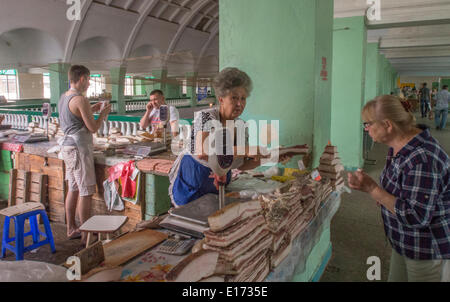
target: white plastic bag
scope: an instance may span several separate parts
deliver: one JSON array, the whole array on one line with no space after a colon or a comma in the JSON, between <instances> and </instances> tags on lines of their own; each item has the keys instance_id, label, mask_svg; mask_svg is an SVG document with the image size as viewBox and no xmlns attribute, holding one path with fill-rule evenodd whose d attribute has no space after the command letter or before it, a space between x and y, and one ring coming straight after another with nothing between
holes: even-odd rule
<instances>
[{"instance_id":1,"label":"white plastic bag","mask_svg":"<svg viewBox=\"0 0 450 302\"><path fill-rule=\"evenodd\" d=\"M68 282L66 275L67 268L57 265L41 262L23 260L25 261L0 261L0 282Z\"/></svg>"}]
</instances>

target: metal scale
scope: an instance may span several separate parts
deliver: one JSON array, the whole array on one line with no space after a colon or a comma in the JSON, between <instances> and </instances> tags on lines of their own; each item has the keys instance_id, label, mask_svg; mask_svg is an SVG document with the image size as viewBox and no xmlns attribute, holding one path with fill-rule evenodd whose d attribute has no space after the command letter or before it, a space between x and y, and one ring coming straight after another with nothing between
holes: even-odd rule
<instances>
[{"instance_id":1,"label":"metal scale","mask_svg":"<svg viewBox=\"0 0 450 302\"><path fill-rule=\"evenodd\" d=\"M162 105L159 111L161 124L163 125L164 129L163 143L155 142L147 142L128 145L122 153L133 156L137 158L144 158L153 155L159 154L167 151L167 146L166 141L167 143L166 132L167 124L169 120L169 109L167 105Z\"/></svg>"},{"instance_id":2,"label":"metal scale","mask_svg":"<svg viewBox=\"0 0 450 302\"><path fill-rule=\"evenodd\" d=\"M225 189L226 183L219 181L219 194L207 194L181 207L173 209L169 216L160 223L162 227L199 238L203 238L203 231L207 230L209 226L208 221L208 217L212 214L230 203L244 200L225 197ZM216 154L209 156L208 162L209 166L216 175L221 176L225 176L231 169L234 157L233 155L233 145L231 141L231 135L227 135L227 128L222 131L215 131L215 144Z\"/></svg>"}]
</instances>

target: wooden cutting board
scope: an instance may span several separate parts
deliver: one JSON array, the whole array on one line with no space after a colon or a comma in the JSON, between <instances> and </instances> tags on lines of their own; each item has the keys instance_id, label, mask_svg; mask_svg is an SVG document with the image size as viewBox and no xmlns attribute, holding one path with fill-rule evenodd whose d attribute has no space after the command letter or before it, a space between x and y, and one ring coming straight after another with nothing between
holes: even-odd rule
<instances>
[{"instance_id":1,"label":"wooden cutting board","mask_svg":"<svg viewBox=\"0 0 450 302\"><path fill-rule=\"evenodd\" d=\"M167 234L152 230L143 230L145 231L129 233L104 245L105 263L106 266L113 267L120 265L124 263L145 251L155 246L168 238Z\"/></svg>"}]
</instances>

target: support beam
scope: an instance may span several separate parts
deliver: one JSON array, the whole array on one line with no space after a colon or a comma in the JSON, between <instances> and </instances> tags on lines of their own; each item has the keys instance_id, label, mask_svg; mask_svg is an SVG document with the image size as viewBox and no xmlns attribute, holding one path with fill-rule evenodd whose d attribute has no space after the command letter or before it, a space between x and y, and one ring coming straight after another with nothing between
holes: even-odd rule
<instances>
[{"instance_id":1,"label":"support beam","mask_svg":"<svg viewBox=\"0 0 450 302\"><path fill-rule=\"evenodd\" d=\"M209 7L204 13L205 14L198 14L197 20L193 23L193 28L197 28L201 21L204 17L209 17L208 15L213 9L217 8L218 4L219 3L215 3ZM218 15L218 14L219 13L215 14Z\"/></svg>"},{"instance_id":2,"label":"support beam","mask_svg":"<svg viewBox=\"0 0 450 302\"><path fill-rule=\"evenodd\" d=\"M125 61L129 56L131 52L132 47L134 44L136 38L143 25L143 24L151 10L155 7L158 2L157 0L152 0L146 4L142 9L140 13L139 17L136 23L131 32L127 42L125 46L124 52L122 56L122 61Z\"/></svg>"},{"instance_id":3,"label":"support beam","mask_svg":"<svg viewBox=\"0 0 450 302\"><path fill-rule=\"evenodd\" d=\"M196 62L194 67L194 71L198 72L199 70L199 66L204 55L210 45L219 32L219 24L217 24L217 25L212 31L207 41L204 45L201 50L198 58Z\"/></svg>"},{"instance_id":4,"label":"support beam","mask_svg":"<svg viewBox=\"0 0 450 302\"><path fill-rule=\"evenodd\" d=\"M66 44L64 55L64 62L70 62L72 57L73 51L75 47L76 42L78 38L79 33L84 21L85 21L86 15L93 1L94 0L84 0L82 4L80 20L76 21L73 21L73 23L69 34L67 39Z\"/></svg>"},{"instance_id":5,"label":"support beam","mask_svg":"<svg viewBox=\"0 0 450 302\"><path fill-rule=\"evenodd\" d=\"M367 40L367 36L364 17L352 17L344 18L334 19L334 28L349 28L348 30L334 31L333 40L333 60L332 108L331 113L331 143L339 147L339 151L342 162L347 170L354 170L363 166L363 133L361 116L361 112L365 97L366 54ZM352 44L351 48L347 47Z\"/></svg>"},{"instance_id":6,"label":"support beam","mask_svg":"<svg viewBox=\"0 0 450 302\"><path fill-rule=\"evenodd\" d=\"M116 68L112 68L110 71L111 80L112 84L112 99L113 101L117 101L117 114L122 115L126 114L125 100L124 96L125 84L126 67L118 67Z\"/></svg>"},{"instance_id":7,"label":"support beam","mask_svg":"<svg viewBox=\"0 0 450 302\"><path fill-rule=\"evenodd\" d=\"M179 14L182 9L186 9L188 10L190 9L185 8L185 4L186 5L188 4L190 0L185 0L181 5L181 6L176 8L176 9L169 19L170 22L174 22L173 21L178 14Z\"/></svg>"},{"instance_id":8,"label":"support beam","mask_svg":"<svg viewBox=\"0 0 450 302\"><path fill-rule=\"evenodd\" d=\"M266 0L227 1L219 1L220 23L220 70L229 67L237 67L243 70L252 78L254 89L248 101L244 112L241 117L244 120L279 122L279 144L287 146L306 143L313 147L314 167L330 138L331 124L331 68L333 60L332 49L333 25L333 1L311 0L280 1ZM295 157L287 166L291 168L297 167L299 158ZM247 13L252 12L251 18Z\"/></svg>"},{"instance_id":9,"label":"support beam","mask_svg":"<svg viewBox=\"0 0 450 302\"><path fill-rule=\"evenodd\" d=\"M185 29L192 19L197 13L199 11L212 0L201 0L195 4L192 8L190 14L186 14L186 15L181 22L179 27L170 44L163 62L163 68L166 68L168 58L172 52L175 48Z\"/></svg>"},{"instance_id":10,"label":"support beam","mask_svg":"<svg viewBox=\"0 0 450 302\"><path fill-rule=\"evenodd\" d=\"M136 0L128 0L126 4L125 5L124 9L126 10L130 10L129 9L134 2Z\"/></svg>"},{"instance_id":11,"label":"support beam","mask_svg":"<svg viewBox=\"0 0 450 302\"><path fill-rule=\"evenodd\" d=\"M402 58L409 58L432 57L442 57L450 55L450 46L436 46L434 47L419 47L397 48L387 48L379 50L389 59Z\"/></svg>"},{"instance_id":12,"label":"support beam","mask_svg":"<svg viewBox=\"0 0 450 302\"><path fill-rule=\"evenodd\" d=\"M49 67L50 79L51 101L50 99L51 104L58 104L61 95L69 89L69 85L68 72L70 68L70 64L62 63L56 63L54 64L50 64Z\"/></svg>"},{"instance_id":13,"label":"support beam","mask_svg":"<svg viewBox=\"0 0 450 302\"><path fill-rule=\"evenodd\" d=\"M207 30L213 21L217 20L218 15L219 17L219 12L217 12L214 16L214 17L209 20L205 25L202 30L204 31L208 31Z\"/></svg>"}]
</instances>

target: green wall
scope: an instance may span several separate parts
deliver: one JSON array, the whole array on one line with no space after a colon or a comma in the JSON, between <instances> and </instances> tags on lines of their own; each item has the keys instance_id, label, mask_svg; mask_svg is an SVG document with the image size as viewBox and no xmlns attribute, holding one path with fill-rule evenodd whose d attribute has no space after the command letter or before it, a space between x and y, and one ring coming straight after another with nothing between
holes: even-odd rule
<instances>
[{"instance_id":1,"label":"green wall","mask_svg":"<svg viewBox=\"0 0 450 302\"><path fill-rule=\"evenodd\" d=\"M50 100L51 104L57 104L62 94L69 89L69 82L68 73L71 65L63 63L57 63L55 64L50 64L49 66L50 80L50 84L51 98Z\"/></svg>"},{"instance_id":2,"label":"green wall","mask_svg":"<svg viewBox=\"0 0 450 302\"><path fill-rule=\"evenodd\" d=\"M110 69L110 74L112 85L112 100L118 102L117 105L117 113L120 114L125 114L126 110L125 109L125 100L124 96L125 84L126 67L115 67Z\"/></svg>"},{"instance_id":3,"label":"green wall","mask_svg":"<svg viewBox=\"0 0 450 302\"><path fill-rule=\"evenodd\" d=\"M331 143L337 146L343 163L346 169L353 170L362 166L363 162L362 141L363 133L361 117L362 104L364 104L365 84L367 34L364 17L352 17L348 18L339 18L334 20L333 51L333 72L332 103L331 134Z\"/></svg>"},{"instance_id":4,"label":"green wall","mask_svg":"<svg viewBox=\"0 0 450 302\"><path fill-rule=\"evenodd\" d=\"M378 57L379 59L378 50L378 43L367 43L366 64L366 72L365 87L365 91L364 104L373 99L377 96L377 89L379 72L378 67Z\"/></svg>"},{"instance_id":5,"label":"green wall","mask_svg":"<svg viewBox=\"0 0 450 302\"><path fill-rule=\"evenodd\" d=\"M171 84L167 84L166 87L166 98L176 98L181 97L181 88L179 85Z\"/></svg>"},{"instance_id":6,"label":"green wall","mask_svg":"<svg viewBox=\"0 0 450 302\"><path fill-rule=\"evenodd\" d=\"M145 84L143 80L139 79L135 79L134 82L134 95L146 95Z\"/></svg>"},{"instance_id":7,"label":"green wall","mask_svg":"<svg viewBox=\"0 0 450 302\"><path fill-rule=\"evenodd\" d=\"M315 153L317 158L317 149L322 152L330 134L330 101L332 49L331 39L333 8L333 1L325 0L314 1L306 0L285 0L281 1L265 0L228 0L219 2L220 8L220 70L226 67L237 67L248 73L254 84L254 89L247 102L246 108L242 116L243 120L280 120L280 145L306 144L313 146L316 140ZM327 58L328 80L319 80L322 67L322 56ZM296 166L295 158L288 166Z\"/></svg>"}]
</instances>

